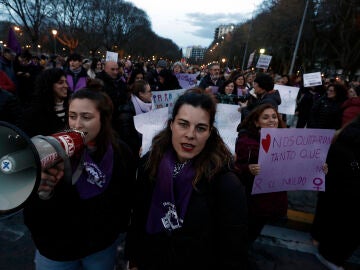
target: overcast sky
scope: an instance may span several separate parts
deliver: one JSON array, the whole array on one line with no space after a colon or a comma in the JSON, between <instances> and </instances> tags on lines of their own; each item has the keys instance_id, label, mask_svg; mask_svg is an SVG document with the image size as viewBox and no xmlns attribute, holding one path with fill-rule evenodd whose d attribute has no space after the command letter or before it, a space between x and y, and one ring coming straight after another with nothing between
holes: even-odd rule
<instances>
[{"instance_id":1,"label":"overcast sky","mask_svg":"<svg viewBox=\"0 0 360 270\"><path fill-rule=\"evenodd\" d=\"M184 48L188 46L199 45L204 47L208 47L213 39L215 28L221 24L238 23L252 17L252 11L264 0L222 0L218 1L200 0L130 0L134 5L140 9L144 10L149 17L152 25L152 30L158 35L164 38L169 38L180 47Z\"/></svg>"}]
</instances>

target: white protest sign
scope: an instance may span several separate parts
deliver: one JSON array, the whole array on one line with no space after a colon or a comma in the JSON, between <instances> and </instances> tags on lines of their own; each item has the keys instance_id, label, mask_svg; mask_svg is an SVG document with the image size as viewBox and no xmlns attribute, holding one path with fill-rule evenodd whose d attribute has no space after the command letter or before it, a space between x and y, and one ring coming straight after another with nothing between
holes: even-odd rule
<instances>
[{"instance_id":1,"label":"white protest sign","mask_svg":"<svg viewBox=\"0 0 360 270\"><path fill-rule=\"evenodd\" d=\"M315 72L313 73L307 73L303 74L303 81L304 87L309 87L313 86L322 85L322 81L321 74L320 72Z\"/></svg>"},{"instance_id":2,"label":"white protest sign","mask_svg":"<svg viewBox=\"0 0 360 270\"><path fill-rule=\"evenodd\" d=\"M300 190L325 191L325 176L322 167L325 164L327 155L335 130L323 129L300 129L292 128L288 129L276 128L262 128L259 153L260 174L255 177L252 190L252 194L267 193L272 192L296 190Z\"/></svg>"},{"instance_id":3,"label":"white protest sign","mask_svg":"<svg viewBox=\"0 0 360 270\"><path fill-rule=\"evenodd\" d=\"M256 65L256 68L259 68L268 69L269 65L271 61L272 56L263 54L260 54L260 56Z\"/></svg>"},{"instance_id":4,"label":"white protest sign","mask_svg":"<svg viewBox=\"0 0 360 270\"><path fill-rule=\"evenodd\" d=\"M255 54L255 51L249 55L248 64L247 63L247 68L251 67L251 65L252 65Z\"/></svg>"},{"instance_id":5,"label":"white protest sign","mask_svg":"<svg viewBox=\"0 0 360 270\"><path fill-rule=\"evenodd\" d=\"M118 53L113 52L109 51L106 51L106 62L112 61L113 62L117 62L118 60Z\"/></svg>"},{"instance_id":6,"label":"white protest sign","mask_svg":"<svg viewBox=\"0 0 360 270\"><path fill-rule=\"evenodd\" d=\"M215 125L219 131L220 136L221 136L225 143L229 148L233 155L235 153L235 144L237 136L237 127L241 120L241 114L238 110L239 106L238 105L224 104L219 103L217 106L217 111L215 117Z\"/></svg>"},{"instance_id":7,"label":"white protest sign","mask_svg":"<svg viewBox=\"0 0 360 270\"><path fill-rule=\"evenodd\" d=\"M296 102L297 94L298 96L299 87L294 87L283 85L274 84L274 90L278 90L281 98L281 103L278 107L278 111L283 114L293 115L295 114Z\"/></svg>"},{"instance_id":8,"label":"white protest sign","mask_svg":"<svg viewBox=\"0 0 360 270\"><path fill-rule=\"evenodd\" d=\"M175 90L157 91L153 91L152 94L152 99L154 107L154 109L162 108L167 107L168 107L170 111L171 109L174 105L178 96L182 95L186 90L187 89L178 89L180 90Z\"/></svg>"},{"instance_id":9,"label":"white protest sign","mask_svg":"<svg viewBox=\"0 0 360 270\"><path fill-rule=\"evenodd\" d=\"M196 86L197 85L197 81L196 76L197 78L198 74L178 73L175 74L179 82L180 86L184 89L188 89Z\"/></svg>"},{"instance_id":10,"label":"white protest sign","mask_svg":"<svg viewBox=\"0 0 360 270\"><path fill-rule=\"evenodd\" d=\"M165 107L145 113L134 116L134 122L136 130L142 134L142 156L148 151L151 145L152 140L155 135L164 128L167 122L168 118L168 108Z\"/></svg>"}]
</instances>

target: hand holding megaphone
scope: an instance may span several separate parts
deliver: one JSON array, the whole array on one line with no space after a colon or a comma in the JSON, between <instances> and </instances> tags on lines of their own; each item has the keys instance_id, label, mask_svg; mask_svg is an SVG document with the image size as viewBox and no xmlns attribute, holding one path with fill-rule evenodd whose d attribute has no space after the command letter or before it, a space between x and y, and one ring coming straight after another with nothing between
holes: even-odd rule
<instances>
[{"instance_id":1,"label":"hand holding megaphone","mask_svg":"<svg viewBox=\"0 0 360 270\"><path fill-rule=\"evenodd\" d=\"M16 127L8 123L0 121L0 217L18 211L33 193L37 192L41 198L47 199L53 188L52 183L55 187L60 176L64 176L64 180L70 184L72 171L70 161L70 157L80 152L84 147L85 133L75 130L69 130L47 136L36 135L30 139L26 134ZM57 163L62 162L62 164Z\"/></svg>"}]
</instances>

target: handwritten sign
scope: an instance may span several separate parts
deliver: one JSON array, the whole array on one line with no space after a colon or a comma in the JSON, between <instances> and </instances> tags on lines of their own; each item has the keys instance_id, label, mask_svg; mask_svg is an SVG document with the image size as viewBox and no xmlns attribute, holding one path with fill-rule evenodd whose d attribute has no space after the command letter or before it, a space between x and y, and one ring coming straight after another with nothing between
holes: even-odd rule
<instances>
[{"instance_id":1,"label":"handwritten sign","mask_svg":"<svg viewBox=\"0 0 360 270\"><path fill-rule=\"evenodd\" d=\"M322 85L322 81L321 74L320 72L315 72L313 73L307 73L303 74L303 79L304 87L309 87L313 86Z\"/></svg>"},{"instance_id":2,"label":"handwritten sign","mask_svg":"<svg viewBox=\"0 0 360 270\"><path fill-rule=\"evenodd\" d=\"M252 194L294 190L300 190L325 191L325 176L321 168L325 164L327 153L331 143L335 130L321 129L294 129L261 128L261 140L259 154L260 174L255 177L252 190Z\"/></svg>"},{"instance_id":3,"label":"handwritten sign","mask_svg":"<svg viewBox=\"0 0 360 270\"><path fill-rule=\"evenodd\" d=\"M248 68L250 68L252 65L254 58L255 54L255 50L254 52L252 52L249 56L247 67Z\"/></svg>"},{"instance_id":4,"label":"handwritten sign","mask_svg":"<svg viewBox=\"0 0 360 270\"><path fill-rule=\"evenodd\" d=\"M274 84L274 89L278 90L281 98L281 103L278 107L278 111L281 113L290 115L294 115L295 114L296 102L297 94L298 96L299 87L294 87L283 85Z\"/></svg>"},{"instance_id":5,"label":"handwritten sign","mask_svg":"<svg viewBox=\"0 0 360 270\"><path fill-rule=\"evenodd\" d=\"M197 74L179 73L177 73L175 74L179 82L180 86L184 89L188 89L194 87L196 87L197 83L197 79L195 78L199 75Z\"/></svg>"},{"instance_id":6,"label":"handwritten sign","mask_svg":"<svg viewBox=\"0 0 360 270\"><path fill-rule=\"evenodd\" d=\"M153 91L152 94L153 108L156 109L167 107L170 109L171 108L174 106L176 99L186 91L186 89L178 89L180 90L175 90L157 91Z\"/></svg>"},{"instance_id":7,"label":"handwritten sign","mask_svg":"<svg viewBox=\"0 0 360 270\"><path fill-rule=\"evenodd\" d=\"M106 51L106 62L112 61L113 62L117 62L118 60L118 53L109 51Z\"/></svg>"},{"instance_id":8,"label":"handwritten sign","mask_svg":"<svg viewBox=\"0 0 360 270\"><path fill-rule=\"evenodd\" d=\"M263 54L260 54L260 56L256 65L256 68L259 68L268 69L269 65L271 61L272 56Z\"/></svg>"}]
</instances>

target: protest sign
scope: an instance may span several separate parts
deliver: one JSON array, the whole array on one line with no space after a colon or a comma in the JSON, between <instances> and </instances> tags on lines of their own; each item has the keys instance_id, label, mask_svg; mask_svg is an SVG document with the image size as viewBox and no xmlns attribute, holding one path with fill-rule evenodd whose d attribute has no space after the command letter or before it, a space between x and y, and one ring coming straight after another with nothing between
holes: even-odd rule
<instances>
[{"instance_id":1,"label":"protest sign","mask_svg":"<svg viewBox=\"0 0 360 270\"><path fill-rule=\"evenodd\" d=\"M113 52L109 51L106 51L106 62L112 61L113 62L117 62L118 60L118 53Z\"/></svg>"},{"instance_id":2,"label":"protest sign","mask_svg":"<svg viewBox=\"0 0 360 270\"><path fill-rule=\"evenodd\" d=\"M304 87L309 87L313 86L322 85L322 81L321 74L320 72L315 72L313 73L307 73L303 74L303 81Z\"/></svg>"},{"instance_id":3,"label":"protest sign","mask_svg":"<svg viewBox=\"0 0 360 270\"><path fill-rule=\"evenodd\" d=\"M184 89L188 89L196 86L197 85L197 81L196 76L197 78L198 74L178 73L175 74L179 82L180 86Z\"/></svg>"},{"instance_id":4,"label":"protest sign","mask_svg":"<svg viewBox=\"0 0 360 270\"><path fill-rule=\"evenodd\" d=\"M296 103L296 99L299 91L299 87L295 87L275 84L274 87L275 90L278 90L281 98L281 103L278 107L278 111L283 114L294 115L295 113Z\"/></svg>"},{"instance_id":5,"label":"protest sign","mask_svg":"<svg viewBox=\"0 0 360 270\"><path fill-rule=\"evenodd\" d=\"M259 68L268 69L269 65L271 61L272 56L263 54L260 54L258 61L256 65L256 68Z\"/></svg>"},{"instance_id":6,"label":"protest sign","mask_svg":"<svg viewBox=\"0 0 360 270\"><path fill-rule=\"evenodd\" d=\"M322 167L325 163L328 150L330 146L335 130L323 129L298 129L292 128L288 129L276 128L262 128L259 155L260 174L255 177L252 190L252 194L264 193L295 190L302 190L325 191L325 176Z\"/></svg>"},{"instance_id":7,"label":"protest sign","mask_svg":"<svg viewBox=\"0 0 360 270\"><path fill-rule=\"evenodd\" d=\"M186 89L178 89L180 90L175 90L157 91L153 91L152 94L152 99L154 107L154 109L157 109L167 107L170 109L173 107L176 101L176 99L186 91Z\"/></svg>"}]
</instances>

